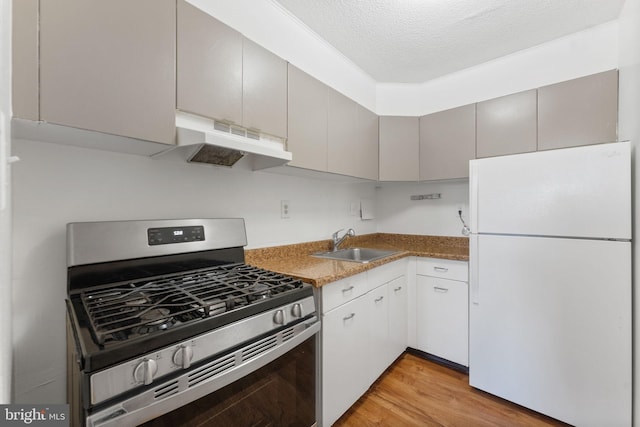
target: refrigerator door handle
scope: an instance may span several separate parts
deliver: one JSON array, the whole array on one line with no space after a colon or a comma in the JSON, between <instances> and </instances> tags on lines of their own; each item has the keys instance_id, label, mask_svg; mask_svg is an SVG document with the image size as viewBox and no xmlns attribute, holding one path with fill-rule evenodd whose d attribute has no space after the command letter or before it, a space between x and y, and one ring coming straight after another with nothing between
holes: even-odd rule
<instances>
[{"instance_id":1,"label":"refrigerator door handle","mask_svg":"<svg viewBox=\"0 0 640 427\"><path fill-rule=\"evenodd\" d=\"M478 257L478 234L471 234L469 242L469 255L470 253L469 262L469 268L470 294L471 303L475 305L479 305L479 296L480 288L478 270L478 266L479 262Z\"/></svg>"}]
</instances>

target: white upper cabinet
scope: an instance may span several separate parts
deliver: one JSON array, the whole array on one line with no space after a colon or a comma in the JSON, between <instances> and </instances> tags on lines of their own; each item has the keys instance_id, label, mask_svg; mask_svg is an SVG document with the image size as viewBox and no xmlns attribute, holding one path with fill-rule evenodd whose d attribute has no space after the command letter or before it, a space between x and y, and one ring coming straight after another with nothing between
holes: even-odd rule
<instances>
[{"instance_id":1,"label":"white upper cabinet","mask_svg":"<svg viewBox=\"0 0 640 427\"><path fill-rule=\"evenodd\" d=\"M376 180L378 176L378 116L289 63L288 86L288 147L293 155L291 166L361 178Z\"/></svg>"},{"instance_id":2,"label":"white upper cabinet","mask_svg":"<svg viewBox=\"0 0 640 427\"><path fill-rule=\"evenodd\" d=\"M419 121L419 117L383 116L379 117L379 181L419 181L419 146L420 142Z\"/></svg>"},{"instance_id":3,"label":"white upper cabinet","mask_svg":"<svg viewBox=\"0 0 640 427\"><path fill-rule=\"evenodd\" d=\"M175 134L175 59L176 9L174 0L140 0L133 2L125 0L96 1L76 0L40 1L40 119L52 123L83 129L165 143L173 143Z\"/></svg>"},{"instance_id":4,"label":"white upper cabinet","mask_svg":"<svg viewBox=\"0 0 640 427\"><path fill-rule=\"evenodd\" d=\"M207 117L238 124L242 124L242 99L243 39L241 34L212 17L206 13L182 0L178 0L177 37L177 109Z\"/></svg>"},{"instance_id":5,"label":"white upper cabinet","mask_svg":"<svg viewBox=\"0 0 640 427\"><path fill-rule=\"evenodd\" d=\"M177 48L177 109L213 119L231 123L264 133L284 138L287 134L287 65L285 61L253 42L245 38L239 33L206 13L182 0L178 0Z\"/></svg>"},{"instance_id":6,"label":"white upper cabinet","mask_svg":"<svg viewBox=\"0 0 640 427\"><path fill-rule=\"evenodd\" d=\"M329 89L328 94L328 172L374 180L378 179L378 116L333 89Z\"/></svg>"},{"instance_id":7,"label":"white upper cabinet","mask_svg":"<svg viewBox=\"0 0 640 427\"><path fill-rule=\"evenodd\" d=\"M287 65L286 61L246 38L243 38L243 118L242 122L244 127L259 130L264 133L281 137L286 137L287 133Z\"/></svg>"},{"instance_id":8,"label":"white upper cabinet","mask_svg":"<svg viewBox=\"0 0 640 427\"><path fill-rule=\"evenodd\" d=\"M535 89L477 103L477 157L479 158L536 151L537 147L537 92Z\"/></svg>"},{"instance_id":9,"label":"white upper cabinet","mask_svg":"<svg viewBox=\"0 0 640 427\"><path fill-rule=\"evenodd\" d=\"M293 159L289 165L319 171L327 171L327 136L328 110L327 101L328 87L289 63L288 82L288 149L293 153Z\"/></svg>"},{"instance_id":10,"label":"white upper cabinet","mask_svg":"<svg viewBox=\"0 0 640 427\"><path fill-rule=\"evenodd\" d=\"M357 104L356 139L355 146L353 150L352 165L354 169L354 176L373 180L377 180L379 176L379 118L376 114Z\"/></svg>"},{"instance_id":11,"label":"white upper cabinet","mask_svg":"<svg viewBox=\"0 0 640 427\"><path fill-rule=\"evenodd\" d=\"M39 120L38 64L39 59L38 52L38 18L39 0L20 0L12 2L12 91L12 112L15 117L32 120Z\"/></svg>"},{"instance_id":12,"label":"white upper cabinet","mask_svg":"<svg viewBox=\"0 0 640 427\"><path fill-rule=\"evenodd\" d=\"M357 153L354 149L356 145L357 132L356 128L357 112L357 104L345 96L330 88L328 90L328 171L334 173L347 175L351 175L352 171L352 164L357 160Z\"/></svg>"},{"instance_id":13,"label":"white upper cabinet","mask_svg":"<svg viewBox=\"0 0 640 427\"><path fill-rule=\"evenodd\" d=\"M456 108L427 115L420 118L420 180L434 180L464 178L468 177L469 169L468 162L475 158L476 126L476 114L475 103Z\"/></svg>"},{"instance_id":14,"label":"white upper cabinet","mask_svg":"<svg viewBox=\"0 0 640 427\"><path fill-rule=\"evenodd\" d=\"M611 70L605 72L563 82L538 89L538 149L542 150L608 142L613 142L617 140L618 94L618 70Z\"/></svg>"}]
</instances>

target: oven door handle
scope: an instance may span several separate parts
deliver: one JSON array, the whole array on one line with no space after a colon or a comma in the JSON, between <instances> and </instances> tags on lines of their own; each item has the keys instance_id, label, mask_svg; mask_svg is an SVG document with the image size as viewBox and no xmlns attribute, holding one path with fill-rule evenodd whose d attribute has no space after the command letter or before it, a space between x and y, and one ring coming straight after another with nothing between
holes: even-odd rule
<instances>
[{"instance_id":1,"label":"oven door handle","mask_svg":"<svg viewBox=\"0 0 640 427\"><path fill-rule=\"evenodd\" d=\"M264 339L275 339L277 344L269 349L222 372L203 380L198 380L198 384L189 384L189 380L198 375L196 372L204 371L220 363L221 359L234 358L241 361L241 353L254 347L256 343L252 343L240 349L183 374L176 378L162 382L157 385L127 399L89 416L86 423L87 427L135 426L151 420L174 410L218 390L255 371L282 356L319 332L321 327L317 317L313 316L305 321L291 327L282 330ZM162 390L175 390L175 392L162 394Z\"/></svg>"}]
</instances>

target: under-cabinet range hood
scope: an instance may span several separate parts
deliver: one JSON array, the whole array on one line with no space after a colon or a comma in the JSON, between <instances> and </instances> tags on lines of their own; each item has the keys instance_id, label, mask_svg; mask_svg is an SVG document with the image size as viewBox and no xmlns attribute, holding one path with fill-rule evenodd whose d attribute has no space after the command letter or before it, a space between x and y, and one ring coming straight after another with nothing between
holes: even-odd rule
<instances>
[{"instance_id":1,"label":"under-cabinet range hood","mask_svg":"<svg viewBox=\"0 0 640 427\"><path fill-rule=\"evenodd\" d=\"M281 166L292 160L292 154L285 150L285 140L248 130L238 126L225 123L178 111L176 115L177 139L177 150L184 152L187 161L231 167L241 159L248 158L253 170Z\"/></svg>"}]
</instances>

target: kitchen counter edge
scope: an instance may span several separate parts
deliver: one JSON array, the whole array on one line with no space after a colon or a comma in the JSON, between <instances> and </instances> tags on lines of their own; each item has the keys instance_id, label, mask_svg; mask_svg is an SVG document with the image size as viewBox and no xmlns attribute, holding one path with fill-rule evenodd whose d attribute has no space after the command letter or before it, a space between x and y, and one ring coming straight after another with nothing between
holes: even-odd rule
<instances>
[{"instance_id":1,"label":"kitchen counter edge","mask_svg":"<svg viewBox=\"0 0 640 427\"><path fill-rule=\"evenodd\" d=\"M469 260L468 238L460 237L413 235L380 233L376 233L349 238L342 247L363 247L398 251L397 253L379 260L367 263L359 263L347 261L341 261L312 257L313 253L326 251L330 250L331 241L327 240L263 248L245 250L245 262L251 265L297 278L318 287L371 269L410 256L425 257L465 261Z\"/></svg>"}]
</instances>

